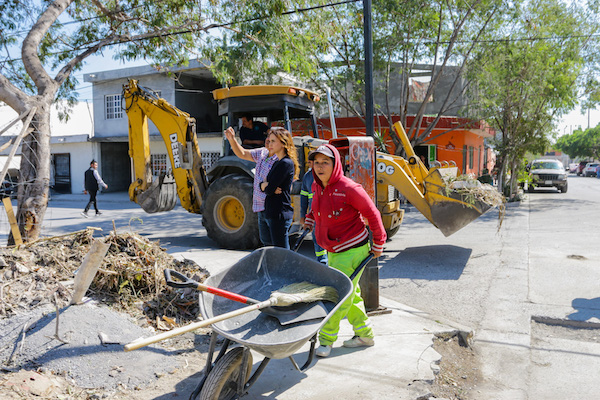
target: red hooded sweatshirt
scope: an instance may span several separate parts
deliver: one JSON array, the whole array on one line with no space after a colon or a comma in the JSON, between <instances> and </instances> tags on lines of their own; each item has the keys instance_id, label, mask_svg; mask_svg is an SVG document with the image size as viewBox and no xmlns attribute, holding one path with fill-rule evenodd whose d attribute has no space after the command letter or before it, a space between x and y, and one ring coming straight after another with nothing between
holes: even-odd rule
<instances>
[{"instance_id":1,"label":"red hooded sweatshirt","mask_svg":"<svg viewBox=\"0 0 600 400\"><path fill-rule=\"evenodd\" d=\"M312 187L313 195L311 210L305 217L305 222L310 226L316 226L314 232L317 243L329 252L339 253L354 247L368 238L368 232L362 217L366 219L373 234L373 251L381 252L387 237L379 211L361 185L344 176L340 154L334 146L327 144L326 146L331 149L335 157L335 161L332 174L326 187L322 183L313 170L314 182Z\"/></svg>"}]
</instances>

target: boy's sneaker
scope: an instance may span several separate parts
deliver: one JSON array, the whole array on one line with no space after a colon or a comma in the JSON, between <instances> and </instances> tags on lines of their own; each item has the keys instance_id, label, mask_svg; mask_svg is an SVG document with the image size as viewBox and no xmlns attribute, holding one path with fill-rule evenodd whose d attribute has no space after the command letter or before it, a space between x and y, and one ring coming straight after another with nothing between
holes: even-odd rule
<instances>
[{"instance_id":1,"label":"boy's sneaker","mask_svg":"<svg viewBox=\"0 0 600 400\"><path fill-rule=\"evenodd\" d=\"M352 339L347 340L343 342L343 347L351 348L360 347L366 347L373 346L374 344L374 339L372 338L364 337L360 337L355 335Z\"/></svg>"},{"instance_id":2,"label":"boy's sneaker","mask_svg":"<svg viewBox=\"0 0 600 400\"><path fill-rule=\"evenodd\" d=\"M324 358L324 357L328 357L330 355L332 348L332 346L330 345L320 345L316 351L316 356Z\"/></svg>"},{"instance_id":3,"label":"boy's sneaker","mask_svg":"<svg viewBox=\"0 0 600 400\"><path fill-rule=\"evenodd\" d=\"M95 215L98 216L102 214L102 212L98 211L97 211Z\"/></svg>"},{"instance_id":4,"label":"boy's sneaker","mask_svg":"<svg viewBox=\"0 0 600 400\"><path fill-rule=\"evenodd\" d=\"M83 211L85 212L81 212L81 215L86 218L89 218L88 214L86 213L88 212Z\"/></svg>"}]
</instances>

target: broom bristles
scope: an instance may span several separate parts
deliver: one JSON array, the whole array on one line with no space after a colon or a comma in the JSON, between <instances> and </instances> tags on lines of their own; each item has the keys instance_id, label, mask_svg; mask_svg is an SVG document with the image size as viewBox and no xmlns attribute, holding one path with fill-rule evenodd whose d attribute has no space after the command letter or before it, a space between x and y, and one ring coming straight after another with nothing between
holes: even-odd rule
<instances>
[{"instance_id":1,"label":"broom bristles","mask_svg":"<svg viewBox=\"0 0 600 400\"><path fill-rule=\"evenodd\" d=\"M276 301L276 306L286 306L301 302L306 303L320 301L330 301L336 304L339 299L338 293L336 289L330 286L320 286L307 282L301 282L285 286L276 291L271 294L271 299Z\"/></svg>"}]
</instances>

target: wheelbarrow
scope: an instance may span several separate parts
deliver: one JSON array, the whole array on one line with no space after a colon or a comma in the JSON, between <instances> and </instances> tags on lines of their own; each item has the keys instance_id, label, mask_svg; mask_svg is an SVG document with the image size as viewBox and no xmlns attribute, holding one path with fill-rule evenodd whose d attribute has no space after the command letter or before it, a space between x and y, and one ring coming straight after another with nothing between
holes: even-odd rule
<instances>
[{"instance_id":1,"label":"wheelbarrow","mask_svg":"<svg viewBox=\"0 0 600 400\"><path fill-rule=\"evenodd\" d=\"M317 318L305 319L298 322L281 324L278 318L258 310L213 324L206 365L203 376L189 399L209 399L232 400L245 395L261 374L271 359L289 358L295 369L302 372L310 366L314 357L318 331L328 319L352 293L352 284L349 278L339 271L284 248L267 247L256 250L240 260L228 269L208 278L204 284L260 300L269 298L271 293L284 286L298 282L306 281L321 286L332 286L338 291L339 299L337 303L327 302L313 303L312 307L320 307L326 309L326 315ZM200 310L203 318L207 319L244 307L240 303L202 291L200 295ZM311 345L306 362L300 368L292 355L310 341ZM251 350L265 357L252 373L253 363ZM219 335L225 338L215 359L214 359ZM295 306L289 306L292 314ZM282 307L284 313L288 307Z\"/></svg>"}]
</instances>

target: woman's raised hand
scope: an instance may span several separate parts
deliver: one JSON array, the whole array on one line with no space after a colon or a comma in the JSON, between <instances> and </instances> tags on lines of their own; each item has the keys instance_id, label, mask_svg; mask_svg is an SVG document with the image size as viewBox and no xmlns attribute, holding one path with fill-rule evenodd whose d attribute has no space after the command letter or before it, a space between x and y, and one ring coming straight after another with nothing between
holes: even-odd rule
<instances>
[{"instance_id":1,"label":"woman's raised hand","mask_svg":"<svg viewBox=\"0 0 600 400\"><path fill-rule=\"evenodd\" d=\"M235 132L233 128L232 127L228 127L224 132L225 137L230 141L234 139L235 137Z\"/></svg>"}]
</instances>

